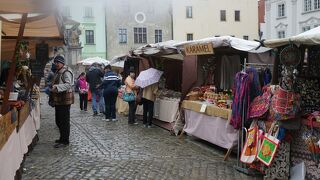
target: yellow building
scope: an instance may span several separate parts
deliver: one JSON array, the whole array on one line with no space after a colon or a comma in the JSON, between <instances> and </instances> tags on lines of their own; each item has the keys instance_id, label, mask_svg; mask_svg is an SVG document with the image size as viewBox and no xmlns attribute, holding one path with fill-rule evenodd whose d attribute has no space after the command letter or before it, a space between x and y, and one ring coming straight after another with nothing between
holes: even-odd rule
<instances>
[{"instance_id":1,"label":"yellow building","mask_svg":"<svg viewBox=\"0 0 320 180\"><path fill-rule=\"evenodd\" d=\"M187 40L198 39L215 36L231 35L239 38L250 39L248 40L258 39L258 0L173 0L172 4L173 22L173 38L176 40Z\"/></svg>"}]
</instances>

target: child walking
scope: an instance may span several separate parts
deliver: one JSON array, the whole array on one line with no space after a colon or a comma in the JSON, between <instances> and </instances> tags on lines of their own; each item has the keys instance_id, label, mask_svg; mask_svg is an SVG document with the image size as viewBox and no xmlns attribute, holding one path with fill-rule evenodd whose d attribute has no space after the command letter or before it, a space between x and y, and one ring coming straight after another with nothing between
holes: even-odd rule
<instances>
[{"instance_id":1,"label":"child walking","mask_svg":"<svg viewBox=\"0 0 320 180\"><path fill-rule=\"evenodd\" d=\"M79 85L79 89L80 105L80 109L86 111L87 111L88 95L89 85L87 81L86 82L85 74L86 73L82 72L79 77L78 79Z\"/></svg>"}]
</instances>

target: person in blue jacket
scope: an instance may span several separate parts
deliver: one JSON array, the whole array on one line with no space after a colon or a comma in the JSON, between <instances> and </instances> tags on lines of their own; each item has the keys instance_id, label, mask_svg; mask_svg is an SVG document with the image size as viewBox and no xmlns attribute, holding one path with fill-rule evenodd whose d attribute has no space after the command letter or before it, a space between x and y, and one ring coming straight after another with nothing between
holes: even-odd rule
<instances>
[{"instance_id":1,"label":"person in blue jacket","mask_svg":"<svg viewBox=\"0 0 320 180\"><path fill-rule=\"evenodd\" d=\"M103 93L105 105L105 117L106 121L116 121L116 102L118 94L118 88L120 87L121 83L121 81L118 76L115 72L111 71L111 67L112 66L108 65L104 68L105 72L104 79L102 85L104 90Z\"/></svg>"}]
</instances>

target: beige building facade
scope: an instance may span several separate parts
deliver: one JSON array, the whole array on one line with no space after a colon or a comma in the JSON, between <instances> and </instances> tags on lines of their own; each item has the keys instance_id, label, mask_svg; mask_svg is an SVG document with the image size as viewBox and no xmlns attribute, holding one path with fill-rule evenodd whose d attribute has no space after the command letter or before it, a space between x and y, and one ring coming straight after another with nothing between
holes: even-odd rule
<instances>
[{"instance_id":1,"label":"beige building facade","mask_svg":"<svg viewBox=\"0 0 320 180\"><path fill-rule=\"evenodd\" d=\"M106 13L107 58L107 59L111 59L115 56L126 54L131 50L146 44L161 42L171 40L172 38L172 23L171 0L107 0Z\"/></svg>"},{"instance_id":2,"label":"beige building facade","mask_svg":"<svg viewBox=\"0 0 320 180\"><path fill-rule=\"evenodd\" d=\"M173 18L173 36L174 40L194 40L208 37L228 35L251 40L258 39L258 0L172 0Z\"/></svg>"}]
</instances>

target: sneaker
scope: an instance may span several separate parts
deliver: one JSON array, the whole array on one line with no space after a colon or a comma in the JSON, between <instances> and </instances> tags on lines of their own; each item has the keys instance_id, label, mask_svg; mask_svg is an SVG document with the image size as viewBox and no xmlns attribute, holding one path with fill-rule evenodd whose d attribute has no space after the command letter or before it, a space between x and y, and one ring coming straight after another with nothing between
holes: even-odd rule
<instances>
[{"instance_id":1,"label":"sneaker","mask_svg":"<svg viewBox=\"0 0 320 180\"><path fill-rule=\"evenodd\" d=\"M96 112L94 112L93 116L97 116L99 114Z\"/></svg>"},{"instance_id":2,"label":"sneaker","mask_svg":"<svg viewBox=\"0 0 320 180\"><path fill-rule=\"evenodd\" d=\"M153 126L152 125L148 125L147 128L153 128Z\"/></svg>"},{"instance_id":3,"label":"sneaker","mask_svg":"<svg viewBox=\"0 0 320 180\"><path fill-rule=\"evenodd\" d=\"M135 122L132 124L137 125L138 125L138 122Z\"/></svg>"},{"instance_id":4,"label":"sneaker","mask_svg":"<svg viewBox=\"0 0 320 180\"><path fill-rule=\"evenodd\" d=\"M117 121L117 119L112 119L113 122Z\"/></svg>"},{"instance_id":5,"label":"sneaker","mask_svg":"<svg viewBox=\"0 0 320 180\"><path fill-rule=\"evenodd\" d=\"M84 111L87 111L87 109L84 109Z\"/></svg>"},{"instance_id":6,"label":"sneaker","mask_svg":"<svg viewBox=\"0 0 320 180\"><path fill-rule=\"evenodd\" d=\"M148 128L148 125L144 124L144 127L147 128Z\"/></svg>"},{"instance_id":7,"label":"sneaker","mask_svg":"<svg viewBox=\"0 0 320 180\"><path fill-rule=\"evenodd\" d=\"M109 121L111 120L106 118L105 121L107 122L111 122Z\"/></svg>"}]
</instances>

